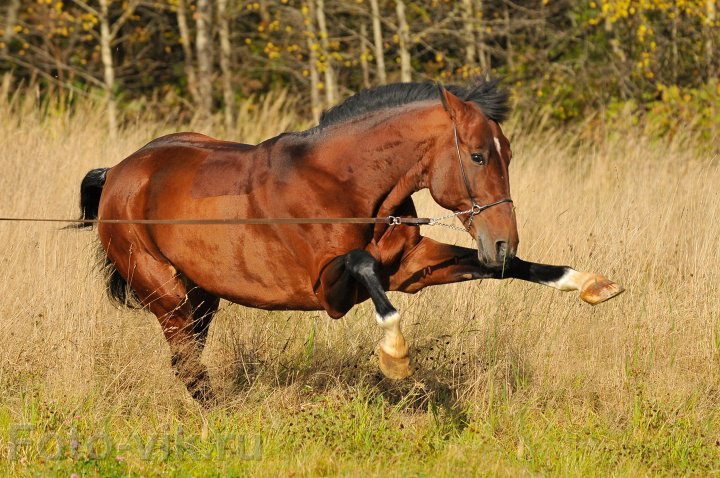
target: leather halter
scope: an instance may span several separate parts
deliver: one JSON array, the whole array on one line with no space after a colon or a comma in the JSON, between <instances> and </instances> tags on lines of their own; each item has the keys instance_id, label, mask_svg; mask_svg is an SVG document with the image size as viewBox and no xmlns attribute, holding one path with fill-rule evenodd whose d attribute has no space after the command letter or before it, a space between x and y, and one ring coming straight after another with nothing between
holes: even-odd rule
<instances>
[{"instance_id":1,"label":"leather halter","mask_svg":"<svg viewBox=\"0 0 720 478\"><path fill-rule=\"evenodd\" d=\"M478 215L487 209L503 203L513 203L512 198L504 198L488 204L482 205L477 204L472 193L468 179L465 170L459 146L459 142L456 123L454 118L452 118L454 140L456 152L460 167L462 178L472 207L466 211L458 212L454 213L457 215L466 214L470 215L462 224L469 233L469 228L472 223L474 216Z\"/></svg>"}]
</instances>

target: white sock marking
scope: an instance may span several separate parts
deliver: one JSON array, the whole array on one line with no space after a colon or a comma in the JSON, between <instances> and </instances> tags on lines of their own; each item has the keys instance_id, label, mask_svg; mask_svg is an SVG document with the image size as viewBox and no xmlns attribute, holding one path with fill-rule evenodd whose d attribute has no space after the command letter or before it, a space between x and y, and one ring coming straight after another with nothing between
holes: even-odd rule
<instances>
[{"instance_id":1,"label":"white sock marking","mask_svg":"<svg viewBox=\"0 0 720 478\"><path fill-rule=\"evenodd\" d=\"M386 353L393 357L402 357L407 355L407 346L400 327L400 314L396 311L388 314L384 317L376 313L376 318L380 326L384 332L383 338L380 343L380 348Z\"/></svg>"},{"instance_id":2,"label":"white sock marking","mask_svg":"<svg viewBox=\"0 0 720 478\"><path fill-rule=\"evenodd\" d=\"M544 282L545 285L558 289L562 291L581 290L583 285L585 284L592 274L576 271L572 269L568 269L564 275L559 280Z\"/></svg>"},{"instance_id":3,"label":"white sock marking","mask_svg":"<svg viewBox=\"0 0 720 478\"><path fill-rule=\"evenodd\" d=\"M382 316L376 312L376 319L381 328L385 329L392 328L399 325L400 319L400 314L396 311L394 311L384 316Z\"/></svg>"}]
</instances>

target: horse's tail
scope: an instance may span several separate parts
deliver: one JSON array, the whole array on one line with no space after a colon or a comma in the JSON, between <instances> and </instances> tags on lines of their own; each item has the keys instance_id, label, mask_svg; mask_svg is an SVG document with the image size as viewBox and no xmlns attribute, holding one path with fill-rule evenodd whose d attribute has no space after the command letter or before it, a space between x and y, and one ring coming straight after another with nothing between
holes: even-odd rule
<instances>
[{"instance_id":1,"label":"horse's tail","mask_svg":"<svg viewBox=\"0 0 720 478\"><path fill-rule=\"evenodd\" d=\"M89 171L83 179L80 188L80 201L81 215L80 219L85 220L92 220L97 219L100 199L102 191L106 178L106 174L109 168L100 168ZM88 222L80 222L75 225L76 228L88 228L92 227L92 223Z\"/></svg>"},{"instance_id":2,"label":"horse's tail","mask_svg":"<svg viewBox=\"0 0 720 478\"><path fill-rule=\"evenodd\" d=\"M99 203L106 178L107 171L111 168L100 168L89 171L83 179L80 188L80 203L81 215L80 219L85 220L93 220L98 218ZM107 255L102 246L98 248L103 268L107 275L107 292L110 298L122 305L133 307L137 304L136 298L133 292L129 289L125 278L121 275ZM93 223L89 222L81 222L71 227L79 228L88 228L92 227Z\"/></svg>"}]
</instances>

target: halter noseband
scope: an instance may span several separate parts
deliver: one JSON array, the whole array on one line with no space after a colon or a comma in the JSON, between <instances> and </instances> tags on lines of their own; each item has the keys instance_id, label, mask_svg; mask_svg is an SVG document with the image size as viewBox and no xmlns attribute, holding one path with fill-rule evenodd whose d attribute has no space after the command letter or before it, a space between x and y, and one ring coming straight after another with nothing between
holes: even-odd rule
<instances>
[{"instance_id":1,"label":"halter noseband","mask_svg":"<svg viewBox=\"0 0 720 478\"><path fill-rule=\"evenodd\" d=\"M473 196L463 163L460 150L456 123L454 118L452 118L454 139L456 152L460 167L462 178L472 207L468 210L454 213L458 216L464 214L468 214L469 216L463 223L463 225L468 232L474 216L478 215L487 209L503 203L513 203L512 198L504 198L488 204L482 205L477 204Z\"/></svg>"}]
</instances>

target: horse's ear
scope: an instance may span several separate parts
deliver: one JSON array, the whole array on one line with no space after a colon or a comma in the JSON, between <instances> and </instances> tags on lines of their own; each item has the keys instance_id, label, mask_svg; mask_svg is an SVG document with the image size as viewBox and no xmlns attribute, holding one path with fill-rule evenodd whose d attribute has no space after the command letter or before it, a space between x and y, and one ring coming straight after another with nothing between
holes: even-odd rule
<instances>
[{"instance_id":1,"label":"horse's ear","mask_svg":"<svg viewBox=\"0 0 720 478\"><path fill-rule=\"evenodd\" d=\"M437 84L439 91L442 104L444 108L448 113L454 122L465 109L465 104L462 100L445 88L439 81Z\"/></svg>"},{"instance_id":2,"label":"horse's ear","mask_svg":"<svg viewBox=\"0 0 720 478\"><path fill-rule=\"evenodd\" d=\"M446 94L446 90L443 85L442 83L438 82L436 84L437 86L442 105L443 105L444 109L450 113L450 108L445 95Z\"/></svg>"}]
</instances>

